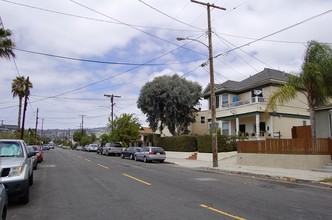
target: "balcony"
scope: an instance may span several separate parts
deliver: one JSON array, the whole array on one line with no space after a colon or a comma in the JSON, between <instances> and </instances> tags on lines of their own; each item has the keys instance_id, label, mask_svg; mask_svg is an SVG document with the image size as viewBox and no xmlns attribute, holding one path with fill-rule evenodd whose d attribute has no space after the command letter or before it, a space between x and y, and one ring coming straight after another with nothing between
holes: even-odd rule
<instances>
[{"instance_id":1,"label":"balcony","mask_svg":"<svg viewBox=\"0 0 332 220\"><path fill-rule=\"evenodd\" d=\"M266 104L268 102L268 98L260 97L253 97L253 98L245 100L240 100L238 101L225 104L222 104L221 107L223 109L231 108L235 108L241 106L253 104L257 104L261 103L262 104Z\"/></svg>"}]
</instances>

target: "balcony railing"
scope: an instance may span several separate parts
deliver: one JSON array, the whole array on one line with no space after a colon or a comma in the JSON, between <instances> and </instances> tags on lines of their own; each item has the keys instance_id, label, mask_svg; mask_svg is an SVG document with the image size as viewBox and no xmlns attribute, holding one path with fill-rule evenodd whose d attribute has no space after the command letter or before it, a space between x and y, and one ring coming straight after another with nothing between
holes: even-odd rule
<instances>
[{"instance_id":1,"label":"balcony railing","mask_svg":"<svg viewBox=\"0 0 332 220\"><path fill-rule=\"evenodd\" d=\"M252 104L257 103L267 103L268 99L269 98L259 97L253 97L253 98L245 100L240 100L235 102L223 104L222 103L221 108L232 108L240 106Z\"/></svg>"}]
</instances>

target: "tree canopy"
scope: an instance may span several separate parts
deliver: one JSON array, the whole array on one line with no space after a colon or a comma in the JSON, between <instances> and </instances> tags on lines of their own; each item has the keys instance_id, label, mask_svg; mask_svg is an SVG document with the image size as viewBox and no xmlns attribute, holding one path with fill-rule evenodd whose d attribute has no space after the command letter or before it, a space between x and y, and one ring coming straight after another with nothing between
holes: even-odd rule
<instances>
[{"instance_id":1,"label":"tree canopy","mask_svg":"<svg viewBox=\"0 0 332 220\"><path fill-rule=\"evenodd\" d=\"M121 142L125 144L125 146L129 146L128 145L131 141L135 141L139 139L140 135L139 131L140 125L138 121L138 118L133 114L127 114L125 113L118 117L113 121L113 127L112 124L109 126L113 128L113 130L110 134L110 138L108 139L114 142Z\"/></svg>"},{"instance_id":2,"label":"tree canopy","mask_svg":"<svg viewBox=\"0 0 332 220\"><path fill-rule=\"evenodd\" d=\"M12 34L12 33L10 30L2 28L0 28L0 58L5 58L10 59L11 57L15 58L15 54L13 51L14 47L15 49L15 44L11 38Z\"/></svg>"},{"instance_id":3,"label":"tree canopy","mask_svg":"<svg viewBox=\"0 0 332 220\"><path fill-rule=\"evenodd\" d=\"M194 107L198 106L201 96L202 87L196 82L190 81L176 74L169 76L168 75L157 77L152 81L145 84L142 88L137 103L138 108L147 116L147 120L150 126L155 132L158 128L161 134L165 126L167 126L172 135L178 135L184 133L189 125L195 121L196 114L198 110Z\"/></svg>"},{"instance_id":4,"label":"tree canopy","mask_svg":"<svg viewBox=\"0 0 332 220\"><path fill-rule=\"evenodd\" d=\"M330 98L332 98L332 48L327 44L321 43L314 41L309 41L306 49L300 74L297 76L290 75L287 83L283 86L277 89L271 96L267 107L267 111L273 111L276 107L277 104L284 104L297 97L297 91L302 92L306 97L310 115L312 139L312 146L315 146L316 133L315 124L315 107L325 105Z\"/></svg>"}]
</instances>

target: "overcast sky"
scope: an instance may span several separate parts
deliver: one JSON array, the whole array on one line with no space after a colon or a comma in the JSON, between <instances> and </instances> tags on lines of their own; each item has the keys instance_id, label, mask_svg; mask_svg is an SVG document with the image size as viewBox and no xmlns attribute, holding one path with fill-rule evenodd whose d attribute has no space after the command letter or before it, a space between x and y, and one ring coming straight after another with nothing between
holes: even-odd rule
<instances>
[{"instance_id":1,"label":"overcast sky","mask_svg":"<svg viewBox=\"0 0 332 220\"><path fill-rule=\"evenodd\" d=\"M27 112L25 128L35 128L37 107L39 111L39 130L43 122L43 128L79 129L81 125L81 115L84 115L84 128L102 127L106 126L110 112L110 99L103 94L112 94L122 97L114 98L114 113L117 117L124 113L132 113L136 115L143 126L147 126L146 118L137 107L136 103L141 88L146 82L151 81L157 76L176 73L189 80L199 82L204 89L209 84L209 66L201 67L208 57L208 50L204 45L195 41L177 41L175 37L188 37L207 44L207 8L187 0L61 0L54 1L47 0L0 0L0 14L4 27L11 30L16 44L16 61L0 59L0 123L17 125L18 99L13 97L11 91L11 82L18 76L28 76L33 84ZM215 0L210 2L227 10L211 9L213 36L213 46L214 56L221 55L214 59L215 75L215 83L222 83L228 80L240 81L267 68L277 69L292 73L300 72L306 45L309 40L332 43L332 0ZM203 109L207 107L206 102L202 102Z\"/></svg>"}]
</instances>

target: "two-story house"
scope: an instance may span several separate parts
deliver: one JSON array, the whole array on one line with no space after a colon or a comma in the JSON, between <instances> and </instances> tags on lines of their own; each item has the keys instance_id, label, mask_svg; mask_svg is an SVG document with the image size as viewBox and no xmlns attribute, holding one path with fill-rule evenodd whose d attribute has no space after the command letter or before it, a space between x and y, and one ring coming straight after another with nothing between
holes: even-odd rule
<instances>
[{"instance_id":1,"label":"two-story house","mask_svg":"<svg viewBox=\"0 0 332 220\"><path fill-rule=\"evenodd\" d=\"M305 95L299 92L296 98L288 103L283 105L277 105L275 112L266 112L266 108L270 94L280 86L285 84L288 79L288 74L281 71L265 68L264 70L241 81L233 81L229 80L221 84L215 84L216 104L216 115L218 127L223 135L235 135L239 134L248 136L250 138L258 138L266 136L287 138L291 138L291 130L292 126L310 125L308 108ZM196 122L201 124L200 129L202 126L202 118L206 119L206 130L208 131L210 127L211 115L211 111L207 110L199 113ZM204 98L210 100L210 85L208 85L203 92ZM194 131L195 126L192 125L192 133L202 133Z\"/></svg>"}]
</instances>

